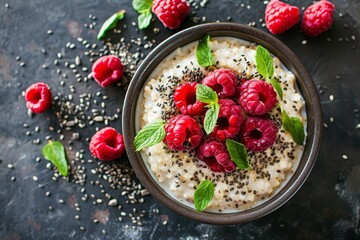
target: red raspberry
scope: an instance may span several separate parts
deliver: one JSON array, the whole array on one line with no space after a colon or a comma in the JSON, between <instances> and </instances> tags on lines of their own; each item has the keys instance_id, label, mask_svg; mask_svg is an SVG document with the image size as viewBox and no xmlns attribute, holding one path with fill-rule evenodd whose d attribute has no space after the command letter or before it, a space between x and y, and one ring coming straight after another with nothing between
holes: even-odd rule
<instances>
[{"instance_id":1,"label":"red raspberry","mask_svg":"<svg viewBox=\"0 0 360 240\"><path fill-rule=\"evenodd\" d=\"M219 98L223 98L232 97L235 93L236 92L237 80L236 76L234 72L228 69L216 69L216 70L210 73L203 79L202 83L208 86L218 93Z\"/></svg>"},{"instance_id":2,"label":"red raspberry","mask_svg":"<svg viewBox=\"0 0 360 240\"><path fill-rule=\"evenodd\" d=\"M152 7L152 11L159 19L163 24L164 26L169 28L173 30L179 27L184 19L188 13L190 9L190 7L186 0L154 0L153 3Z\"/></svg>"},{"instance_id":3,"label":"red raspberry","mask_svg":"<svg viewBox=\"0 0 360 240\"><path fill-rule=\"evenodd\" d=\"M181 114L171 118L165 126L166 136L164 141L170 149L174 150L178 150L193 149L198 146L201 142L202 137L203 133L201 128L195 119L187 115L181 115Z\"/></svg>"},{"instance_id":4,"label":"red raspberry","mask_svg":"<svg viewBox=\"0 0 360 240\"><path fill-rule=\"evenodd\" d=\"M90 142L89 148L92 154L97 158L104 161L108 161L120 158L125 151L125 148L123 136L119 133L113 128L109 127L106 127L95 133Z\"/></svg>"},{"instance_id":5,"label":"red raspberry","mask_svg":"<svg viewBox=\"0 0 360 240\"><path fill-rule=\"evenodd\" d=\"M115 56L110 55L108 56L104 56L100 58L93 64L92 69L94 79L98 82L98 84L105 88L109 86L114 83L118 82L119 80L123 75L123 66L119 58Z\"/></svg>"},{"instance_id":6,"label":"red raspberry","mask_svg":"<svg viewBox=\"0 0 360 240\"><path fill-rule=\"evenodd\" d=\"M211 136L221 141L225 141L226 139L233 138L237 135L240 129L243 119L242 114L242 110L240 106L235 104L235 102L229 99L220 99L219 102L220 105L220 109L218 119L213 131L212 130Z\"/></svg>"},{"instance_id":7,"label":"red raspberry","mask_svg":"<svg viewBox=\"0 0 360 240\"><path fill-rule=\"evenodd\" d=\"M183 114L193 116L199 115L203 112L204 108L204 104L200 101L196 99L196 89L197 83L195 82L190 82L192 83L187 83L183 84L176 88L174 95L174 98L175 106L181 110L179 111Z\"/></svg>"},{"instance_id":8,"label":"red raspberry","mask_svg":"<svg viewBox=\"0 0 360 240\"><path fill-rule=\"evenodd\" d=\"M267 113L273 108L277 101L276 97L276 93L271 85L261 80L256 80L252 79L254 80L249 80L242 84L240 90L240 97L238 101L246 112L253 115L262 115Z\"/></svg>"},{"instance_id":9,"label":"red raspberry","mask_svg":"<svg viewBox=\"0 0 360 240\"><path fill-rule=\"evenodd\" d=\"M309 6L305 11L303 16L302 29L305 35L310 36L308 37L313 37L317 36L326 31L331 27L333 20L333 13L335 6L330 2L326 0L323 0Z\"/></svg>"},{"instance_id":10,"label":"red raspberry","mask_svg":"<svg viewBox=\"0 0 360 240\"><path fill-rule=\"evenodd\" d=\"M265 19L266 25L270 32L274 34L281 34L288 30L298 23L300 14L299 8L296 7L278 0L271 0L266 7L265 14Z\"/></svg>"},{"instance_id":11,"label":"red raspberry","mask_svg":"<svg viewBox=\"0 0 360 240\"><path fill-rule=\"evenodd\" d=\"M34 84L27 88L25 93L26 105L28 109L35 113L41 113L45 111L52 106L52 95L50 91L48 86L44 83L40 82Z\"/></svg>"},{"instance_id":12,"label":"red raspberry","mask_svg":"<svg viewBox=\"0 0 360 240\"><path fill-rule=\"evenodd\" d=\"M209 166L212 171L217 172L223 172L224 170L227 172L232 172L236 169L236 165L234 163L231 159L226 147L225 143L223 142L217 141L219 140L209 138L197 149L196 154L197 158L202 161L203 161Z\"/></svg>"},{"instance_id":13,"label":"red raspberry","mask_svg":"<svg viewBox=\"0 0 360 240\"><path fill-rule=\"evenodd\" d=\"M249 116L245 121L240 132L240 136L241 140L244 144L247 150L255 152L263 151L272 146L276 139L277 133L277 129L273 121L269 119L260 117Z\"/></svg>"}]
</instances>

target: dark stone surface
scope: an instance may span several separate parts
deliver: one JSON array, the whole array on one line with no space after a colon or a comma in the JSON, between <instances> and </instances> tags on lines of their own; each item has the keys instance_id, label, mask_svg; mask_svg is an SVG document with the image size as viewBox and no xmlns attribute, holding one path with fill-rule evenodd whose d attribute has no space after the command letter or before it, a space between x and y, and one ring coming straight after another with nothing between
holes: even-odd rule
<instances>
[{"instance_id":1,"label":"dark stone surface","mask_svg":"<svg viewBox=\"0 0 360 240\"><path fill-rule=\"evenodd\" d=\"M320 91L326 128L324 132L320 155L310 177L296 195L281 208L265 217L249 223L233 226L214 226L200 223L181 217L167 209L149 196L145 197L145 204L125 204L126 198L120 195L120 190L112 190L107 182L90 173L97 163L85 164L87 175L86 192L104 200L101 204L93 205L91 196L87 202L82 201L81 186L60 178L56 181L52 181L53 171L45 168L47 161L41 157L42 145L46 142L45 136L49 135L58 140L59 134L48 131L49 126L56 126L55 109L29 119L21 93L32 83L42 81L51 86L53 91L66 96L70 94L69 85L75 85L76 91L75 96L85 92L94 94L99 91L108 96L106 114L113 115L121 107L125 91L121 86L102 90L95 82L77 83L75 77L69 72L69 77L64 79L55 72L59 67L64 72L68 71L63 65L65 61L73 61L75 56L84 54L86 48L77 42L76 37L82 37L92 43L102 44L96 41L96 34L102 22L115 11L123 8L127 10L127 15L121 25L122 34L128 41L132 36L141 37L147 35L158 43L175 32L163 28L157 19L146 31L139 31L131 24L138 16L131 8L131 1L110 0L104 1L97 0L89 1L82 0L64 1L57 0L7 1L1 0L0 5L0 114L0 239L213 239L360 239L360 183L360 129L355 128L360 122L359 116L360 68L359 40L360 36L360 4L358 0L334 0L336 7L332 29L318 38L308 39L301 33L299 24L285 34L278 37L298 55L311 74ZM262 28L259 19L263 17L265 6L262 1L218 1L212 0L205 7L195 11L198 17L206 16L206 22L227 21L228 16L232 17L232 22L247 23L255 21L257 27ZM102 128L104 124L96 124L85 129L75 129L81 133L81 139L73 143L73 150L69 150L69 141L73 131L64 131L69 158L74 159L75 152L84 149L84 160L91 158L86 138L92 136L96 126ZM97 186L90 183L97 180L102 182L105 190L118 200L123 209L106 206L106 199ZM118 218L122 211L130 214L135 206L137 212L133 216L138 216L141 210L147 210L140 226L132 223L128 215L120 222ZM98 17L94 31L87 28L83 24L90 24L89 13ZM64 55L60 67L53 66L58 51ZM300 7L307 7L311 1L300 1L288 1ZM194 25L189 16L182 25L182 29ZM122 123L118 120L109 124L120 130ZM73 50L65 47L67 42L77 43ZM154 35L152 30L155 26L160 28L160 34ZM41 138L41 145L34 144L33 139ZM82 210L77 212L74 206L77 202ZM65 86L60 88L59 80L65 80ZM32 136L26 136L26 131L32 131ZM121 160L128 166L127 160L124 156ZM13 164L15 169L9 169L7 164ZM88 60L83 66L92 67ZM93 223L94 218L100 219L100 223ZM38 133L33 130L37 126L41 129ZM52 192L49 197L44 196L47 191ZM49 65L48 69L43 69L42 64ZM63 199L66 203L60 204L58 199ZM49 29L54 32L50 35L46 34ZM39 180L34 182L33 176L37 176ZM46 49L46 55L41 52L42 48ZM34 161L38 157L42 158L40 162ZM53 211L49 211L48 206L54 207ZM330 95L334 95L334 100L330 101ZM80 226L84 226L86 231L80 230ZM123 30L123 23L129 26ZM25 122L30 128L23 128ZM10 181L14 175L17 181ZM74 215L79 215L80 219L76 220ZM346 160L341 155L348 155ZM20 55L21 61L15 59ZM26 65L21 67L22 60ZM332 116L335 122L329 121Z\"/></svg>"}]
</instances>

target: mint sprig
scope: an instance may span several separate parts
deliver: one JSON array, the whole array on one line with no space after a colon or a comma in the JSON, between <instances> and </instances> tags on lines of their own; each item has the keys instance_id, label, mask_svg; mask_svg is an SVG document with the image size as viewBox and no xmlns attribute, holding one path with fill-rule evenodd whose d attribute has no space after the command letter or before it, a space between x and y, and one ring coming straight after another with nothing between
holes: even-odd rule
<instances>
[{"instance_id":1,"label":"mint sprig","mask_svg":"<svg viewBox=\"0 0 360 240\"><path fill-rule=\"evenodd\" d=\"M296 117L289 117L281 105L279 104L280 110L281 108L282 122L282 126L283 126L285 130L289 132L293 139L297 144L302 145L304 144L305 136L304 126L303 125L300 119Z\"/></svg>"},{"instance_id":2,"label":"mint sprig","mask_svg":"<svg viewBox=\"0 0 360 240\"><path fill-rule=\"evenodd\" d=\"M209 104L217 103L218 101L218 96L216 92L211 88L205 85L201 84L197 84L196 91L196 98L200 101L204 103Z\"/></svg>"},{"instance_id":3,"label":"mint sprig","mask_svg":"<svg viewBox=\"0 0 360 240\"><path fill-rule=\"evenodd\" d=\"M152 0L133 0L132 5L135 10L139 13L138 20L138 25L139 29L143 29L147 28L150 24L152 17L151 9L152 7Z\"/></svg>"},{"instance_id":4,"label":"mint sprig","mask_svg":"<svg viewBox=\"0 0 360 240\"><path fill-rule=\"evenodd\" d=\"M260 45L258 45L256 49L256 54L255 58L256 62L257 70L274 88L278 94L281 100L283 99L283 92L281 87L278 81L274 79L272 79L272 77L274 73L273 60L270 54L267 49L266 49Z\"/></svg>"},{"instance_id":5,"label":"mint sprig","mask_svg":"<svg viewBox=\"0 0 360 240\"><path fill-rule=\"evenodd\" d=\"M218 117L220 109L220 106L218 102L218 96L216 92L209 87L205 85L201 84L197 84L196 91L196 99L200 101L207 104L206 107L209 108L206 113L205 115L204 122L204 129L206 133L206 134L210 134L213 130L217 122Z\"/></svg>"},{"instance_id":6,"label":"mint sprig","mask_svg":"<svg viewBox=\"0 0 360 240\"><path fill-rule=\"evenodd\" d=\"M164 139L166 134L164 126L165 125L163 122L159 121L159 122L152 123L147 125L142 129L138 132L134 139L135 152L136 151L140 151L141 149L155 145L160 142Z\"/></svg>"},{"instance_id":7,"label":"mint sprig","mask_svg":"<svg viewBox=\"0 0 360 240\"><path fill-rule=\"evenodd\" d=\"M42 151L44 158L52 162L56 167L59 171L59 173L63 176L67 176L68 174L68 165L65 153L65 151L64 147L61 142L55 141L49 141L45 146L44 144Z\"/></svg>"},{"instance_id":8,"label":"mint sprig","mask_svg":"<svg viewBox=\"0 0 360 240\"><path fill-rule=\"evenodd\" d=\"M210 107L207 111L205 115L204 122L204 129L207 135L209 135L213 130L217 122L218 117L220 109L220 105L218 103L214 103L214 104L209 105Z\"/></svg>"},{"instance_id":9,"label":"mint sprig","mask_svg":"<svg viewBox=\"0 0 360 240\"><path fill-rule=\"evenodd\" d=\"M107 32L112 29L116 27L118 22L118 21L123 19L126 11L124 10L120 10L114 14L104 22L98 33L97 38L99 40L103 38L106 34L106 32Z\"/></svg>"},{"instance_id":10,"label":"mint sprig","mask_svg":"<svg viewBox=\"0 0 360 240\"><path fill-rule=\"evenodd\" d=\"M237 167L242 170L251 169L251 165L249 164L247 152L246 147L242 144L233 140L229 139L227 139L226 142L226 146L229 153L232 161L236 164Z\"/></svg>"},{"instance_id":11,"label":"mint sprig","mask_svg":"<svg viewBox=\"0 0 360 240\"><path fill-rule=\"evenodd\" d=\"M208 180L203 180L198 186L194 193L194 203L196 210L201 211L205 210L211 201L214 195L214 185L212 181Z\"/></svg>"},{"instance_id":12,"label":"mint sprig","mask_svg":"<svg viewBox=\"0 0 360 240\"><path fill-rule=\"evenodd\" d=\"M209 66L211 66L214 62L214 57L211 51L210 44L210 37L209 35L205 35L205 37L201 40L199 42L197 46L196 53L196 57L199 65L204 67Z\"/></svg>"}]
</instances>

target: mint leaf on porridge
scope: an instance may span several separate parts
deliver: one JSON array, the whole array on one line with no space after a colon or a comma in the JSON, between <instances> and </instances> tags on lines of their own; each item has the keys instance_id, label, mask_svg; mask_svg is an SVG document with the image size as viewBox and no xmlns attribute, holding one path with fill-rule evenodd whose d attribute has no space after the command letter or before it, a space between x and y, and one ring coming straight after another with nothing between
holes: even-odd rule
<instances>
[{"instance_id":1,"label":"mint leaf on porridge","mask_svg":"<svg viewBox=\"0 0 360 240\"><path fill-rule=\"evenodd\" d=\"M283 91L278 81L274 79L269 79L270 84L271 84L280 97L281 101L283 98Z\"/></svg>"},{"instance_id":2,"label":"mint leaf on porridge","mask_svg":"<svg viewBox=\"0 0 360 240\"><path fill-rule=\"evenodd\" d=\"M267 49L266 49L260 45L258 45L256 49L256 57L255 55L257 70L265 79L269 79L273 76L274 70L273 64L273 60L270 54Z\"/></svg>"},{"instance_id":3,"label":"mint leaf on porridge","mask_svg":"<svg viewBox=\"0 0 360 240\"><path fill-rule=\"evenodd\" d=\"M281 109L282 121L282 125L286 131L288 131L291 135L293 139L297 144L302 145L304 144L305 136L304 127L300 119L296 117L289 117L281 105L279 103L279 105Z\"/></svg>"},{"instance_id":4,"label":"mint leaf on porridge","mask_svg":"<svg viewBox=\"0 0 360 240\"><path fill-rule=\"evenodd\" d=\"M56 167L59 171L59 173L63 176L67 176L68 174L68 164L66 158L65 151L64 147L61 142L55 141L49 141L45 146L44 144L42 151L44 158L52 162Z\"/></svg>"},{"instance_id":5,"label":"mint leaf on porridge","mask_svg":"<svg viewBox=\"0 0 360 240\"><path fill-rule=\"evenodd\" d=\"M249 163L248 158L246 147L242 144L233 140L229 139L227 139L226 142L226 146L231 158L231 159L236 165L239 169L243 170L247 169L251 169L251 167Z\"/></svg>"},{"instance_id":6,"label":"mint leaf on porridge","mask_svg":"<svg viewBox=\"0 0 360 240\"><path fill-rule=\"evenodd\" d=\"M194 193L194 203L196 210L201 211L205 210L211 201L214 195L214 185L212 181L208 180L203 180L198 186Z\"/></svg>"},{"instance_id":7,"label":"mint leaf on porridge","mask_svg":"<svg viewBox=\"0 0 360 240\"><path fill-rule=\"evenodd\" d=\"M164 126L165 125L163 122L159 121L154 123L148 124L142 129L138 132L134 139L134 141L135 151L139 151L145 147L149 147L155 145L163 140L166 134Z\"/></svg>"},{"instance_id":8,"label":"mint leaf on porridge","mask_svg":"<svg viewBox=\"0 0 360 240\"><path fill-rule=\"evenodd\" d=\"M196 91L196 98L200 101L204 103L209 104L217 103L218 101L218 97L216 92L209 87L205 85L201 84L197 84Z\"/></svg>"},{"instance_id":9,"label":"mint leaf on porridge","mask_svg":"<svg viewBox=\"0 0 360 240\"><path fill-rule=\"evenodd\" d=\"M204 122L204 129L207 135L209 135L213 130L217 122L218 117L220 109L220 105L218 103L214 103L210 105L209 104L209 108L207 111L205 115Z\"/></svg>"},{"instance_id":10,"label":"mint leaf on porridge","mask_svg":"<svg viewBox=\"0 0 360 240\"><path fill-rule=\"evenodd\" d=\"M151 9L152 7L152 0L133 0L132 5L135 10L140 14L138 17L138 25L139 29L143 29L147 28L150 24L152 17Z\"/></svg>"},{"instance_id":11,"label":"mint leaf on porridge","mask_svg":"<svg viewBox=\"0 0 360 240\"><path fill-rule=\"evenodd\" d=\"M270 54L267 49L266 49L260 45L258 45L256 49L256 57L255 55L257 70L274 88L280 97L281 101L283 98L283 92L281 87L278 81L274 79L272 79L272 77L274 73L273 60Z\"/></svg>"},{"instance_id":12,"label":"mint leaf on porridge","mask_svg":"<svg viewBox=\"0 0 360 240\"><path fill-rule=\"evenodd\" d=\"M98 33L97 38L99 40L101 39L105 36L106 32L116 27L118 21L123 19L126 11L124 10L120 10L114 14L104 22L104 23L100 29Z\"/></svg>"},{"instance_id":13,"label":"mint leaf on porridge","mask_svg":"<svg viewBox=\"0 0 360 240\"><path fill-rule=\"evenodd\" d=\"M213 64L214 60L213 54L212 54L210 46L210 36L208 35L206 35L203 39L199 41L196 51L196 57L199 65L204 67L209 66L210 66Z\"/></svg>"}]
</instances>

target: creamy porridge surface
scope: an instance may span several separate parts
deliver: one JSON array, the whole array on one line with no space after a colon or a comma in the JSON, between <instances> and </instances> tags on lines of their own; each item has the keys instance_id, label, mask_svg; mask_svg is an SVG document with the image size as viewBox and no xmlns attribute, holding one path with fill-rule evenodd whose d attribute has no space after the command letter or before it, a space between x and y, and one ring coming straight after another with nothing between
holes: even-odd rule
<instances>
[{"instance_id":1,"label":"creamy porridge surface","mask_svg":"<svg viewBox=\"0 0 360 240\"><path fill-rule=\"evenodd\" d=\"M303 152L303 147L296 144L292 139L289 133L282 128L279 109L275 107L270 111L270 117L276 124L279 130L275 144L264 152L253 153L249 152L249 161L253 170L236 170L231 173L217 173L212 171L203 161L197 160L193 151L169 151L166 145L162 142L156 145L142 150L141 154L148 168L161 187L170 195L178 201L193 208L193 197L195 189L202 180L211 179L215 185L214 197L205 211L218 212L231 212L244 210L260 203L271 196L286 183L296 168ZM172 96L173 91L178 85L187 81L201 81L208 71L197 64L195 53L197 41L184 47L179 48L161 62L149 78L138 101L137 110L138 117L137 130L152 122L169 119L176 111L173 105ZM217 68L227 68L232 70L240 77L246 79L261 78L256 69L255 52L256 46L248 42L233 38L218 37L211 39L210 45L213 52ZM278 79L284 92L284 99L280 102L289 116L298 117L306 127L306 116L304 108L304 100L297 89L295 76L285 68L278 58L274 57L274 78Z\"/></svg>"}]
</instances>

